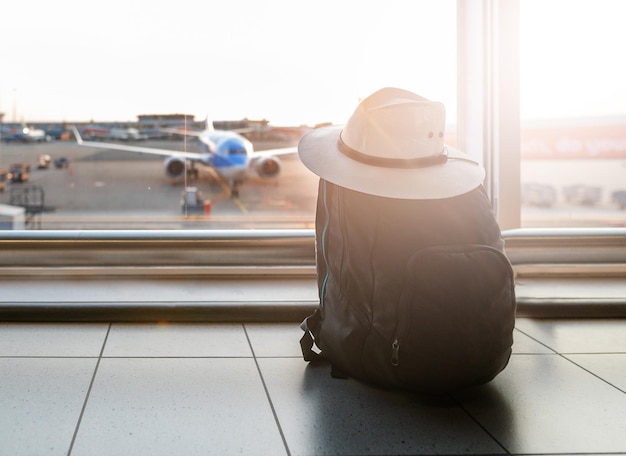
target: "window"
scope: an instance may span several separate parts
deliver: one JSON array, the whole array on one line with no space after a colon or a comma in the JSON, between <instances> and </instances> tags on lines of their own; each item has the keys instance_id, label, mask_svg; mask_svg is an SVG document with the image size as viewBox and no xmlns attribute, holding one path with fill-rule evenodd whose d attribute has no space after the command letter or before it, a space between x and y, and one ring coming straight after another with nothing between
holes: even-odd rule
<instances>
[{"instance_id":1,"label":"window","mask_svg":"<svg viewBox=\"0 0 626 456\"><path fill-rule=\"evenodd\" d=\"M172 129L201 130L210 119L220 128L244 132L258 148L293 147L302 133L318 124L344 122L360 99L383 85L406 87L447 105L448 141L482 159L492 178L487 182L504 227L623 226L626 189L625 89L626 63L619 57L626 33L619 20L625 8L619 0L526 0L522 2L430 1L353 5L322 2L308 8L290 1L253 2L239 1L214 5L209 25L205 14L189 14L197 5L184 2L174 9L145 2L118 3L106 9L66 1L31 3L31 14L25 16L16 2L5 6L0 33L5 63L0 80L0 110L3 114L0 170L28 160L33 170L27 182L6 182L0 204L8 204L12 189L36 184L45 192L40 226L49 229L186 228L279 227L311 227L317 180L291 155L252 169L253 178L240 186L241 176L222 176L204 166L186 160L116 150L80 148L71 137L70 125L79 124L85 140L107 140L117 145L171 149L191 153L197 150L195 139L169 136ZM210 203L189 209L186 188L196 189ZM51 157L48 166L36 166L43 155ZM67 13L80 9L81 19ZM260 179L273 175L280 169L278 179ZM239 189L233 202L233 184Z\"/></svg>"},{"instance_id":2,"label":"window","mask_svg":"<svg viewBox=\"0 0 626 456\"><path fill-rule=\"evenodd\" d=\"M3 47L3 71L0 77L0 111L5 112L0 159L3 168L23 157L34 164L42 152L51 156L51 167L34 170L27 185L38 185L45 191L45 205L39 217L43 229L177 229L312 228L318 179L303 167L293 154L260 161L250 168L247 177L228 171L228 163L242 161L227 150L246 148L215 137L203 150L196 138L175 133L204 130L207 121L217 128L240 133L250 139L257 150L293 147L303 133L319 124L345 122L360 100L383 86L403 87L446 105L450 139L454 141L457 99L456 4L455 0L408 2L362 3L322 1L311 5L286 0L222 2L211 6L210 15L193 13L200 5L186 0L173 6L144 1L88 5L71 0L52 3L38 0L30 4L28 16L16 3L4 7L0 42L12 44ZM77 126L83 140L93 146L111 143L110 147L79 147L73 139L72 125ZM191 160L190 155L224 148L224 155ZM147 148L172 149L178 153L139 154ZM9 185L0 202L6 204L12 191L21 185ZM26 214L27 228L38 227L32 214ZM30 128L31 135L22 134L22 126Z\"/></svg>"},{"instance_id":3,"label":"window","mask_svg":"<svg viewBox=\"0 0 626 456\"><path fill-rule=\"evenodd\" d=\"M525 0L520 3L520 48L521 168L522 227L587 227L626 226L626 106L626 64L621 56L621 45L626 39L626 32L619 19L626 10L622 2L607 0L543 1Z\"/></svg>"},{"instance_id":4,"label":"window","mask_svg":"<svg viewBox=\"0 0 626 456\"><path fill-rule=\"evenodd\" d=\"M0 204L8 204L12 188L41 188L40 211L26 215L26 230L0 231L0 281L12 287L2 298L10 311L22 315L24 307L42 305L66 318L84 318L83 310L114 314L122 301L135 309L160 307L168 312L205 309L219 313L225 304L266 308L292 303L315 306L313 225L317 180L294 156L280 157L282 171L278 180L251 179L239 185L238 176L223 176L181 157L195 149L194 139L153 138L173 129L200 130L212 119L216 128L242 130L259 149L293 146L301 132L318 124L344 122L362 97L387 84L406 88L447 105L447 140L483 162L489 176L486 182L520 281L518 301L544 308L567 308L567 303L602 304L624 315L624 211L609 201L609 193L621 191L625 166L623 138L594 135L596 159L581 158L579 115L604 120L624 115L624 65L618 50L624 31L614 22L623 16L621 0L513 1L454 0L363 2L316 2L307 7L296 1L226 2L213 6L212 16L190 14L198 5L184 0L173 8L146 2L109 2L106 8L63 0L56 2L33 2L28 16L16 2L4 6L0 30L4 65L0 80L0 106L3 116L0 168L28 161L32 167L28 182L7 182ZM552 140L565 157L536 156L545 150L536 127L547 119L550 130L569 122L567 133ZM67 127L82 124L83 140L112 142L104 149L78 147ZM178 156L128 153L125 146L177 149ZM174 186L164 171L186 164L190 173ZM600 202L583 204L589 187L601 186ZM554 186L555 203L541 203L546 186ZM48 169L34 167L44 153L52 158ZM165 288L164 295L144 294L156 284ZM33 135L22 143L17 140L25 125ZM130 286L112 289L111 282L121 280ZM219 295L198 293L197 285ZM46 36L45 53L40 49L42 33ZM55 294L67 279L72 285ZM572 168L585 169L584 175L574 174ZM308 310L289 309L291 316ZM601 102L613 107L603 112Z\"/></svg>"}]
</instances>

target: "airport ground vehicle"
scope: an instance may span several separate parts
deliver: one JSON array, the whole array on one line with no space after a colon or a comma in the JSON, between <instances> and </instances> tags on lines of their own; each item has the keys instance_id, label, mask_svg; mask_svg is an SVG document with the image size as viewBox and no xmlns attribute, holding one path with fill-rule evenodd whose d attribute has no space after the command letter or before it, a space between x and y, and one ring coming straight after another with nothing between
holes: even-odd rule
<instances>
[{"instance_id":1,"label":"airport ground vehicle","mask_svg":"<svg viewBox=\"0 0 626 456\"><path fill-rule=\"evenodd\" d=\"M626 209L626 190L619 190L612 193L612 201L616 204L622 209Z\"/></svg>"},{"instance_id":2,"label":"airport ground vehicle","mask_svg":"<svg viewBox=\"0 0 626 456\"><path fill-rule=\"evenodd\" d=\"M66 157L60 157L54 161L55 168L60 169L69 167L69 159Z\"/></svg>"},{"instance_id":3,"label":"airport ground vehicle","mask_svg":"<svg viewBox=\"0 0 626 456\"><path fill-rule=\"evenodd\" d=\"M41 154L38 158L38 163L37 168L40 169L47 169L49 168L51 163L51 159L50 155L46 154Z\"/></svg>"},{"instance_id":4,"label":"airport ground vehicle","mask_svg":"<svg viewBox=\"0 0 626 456\"><path fill-rule=\"evenodd\" d=\"M556 201L556 189L550 185L537 183L531 182L533 183L524 183L522 186L522 204L544 207L550 207L554 205Z\"/></svg>"},{"instance_id":5,"label":"airport ground vehicle","mask_svg":"<svg viewBox=\"0 0 626 456\"><path fill-rule=\"evenodd\" d=\"M592 186L579 184L565 187L563 191L566 201L570 203L590 206L598 203L601 199L602 189L598 186Z\"/></svg>"},{"instance_id":6,"label":"airport ground vehicle","mask_svg":"<svg viewBox=\"0 0 626 456\"><path fill-rule=\"evenodd\" d=\"M186 187L182 193L181 206L183 213L203 213L208 216L211 206L211 200L205 200L202 192L196 187Z\"/></svg>"},{"instance_id":7,"label":"airport ground vehicle","mask_svg":"<svg viewBox=\"0 0 626 456\"><path fill-rule=\"evenodd\" d=\"M9 171L7 175L8 180L12 182L25 182L29 180L30 176L30 164L26 163L15 163L10 166Z\"/></svg>"}]
</instances>

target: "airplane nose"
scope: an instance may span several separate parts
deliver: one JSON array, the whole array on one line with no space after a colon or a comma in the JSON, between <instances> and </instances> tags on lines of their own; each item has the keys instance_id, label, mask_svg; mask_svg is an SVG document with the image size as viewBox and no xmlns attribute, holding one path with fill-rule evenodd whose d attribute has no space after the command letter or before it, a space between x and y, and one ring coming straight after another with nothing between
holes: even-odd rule
<instances>
[{"instance_id":1,"label":"airplane nose","mask_svg":"<svg viewBox=\"0 0 626 456\"><path fill-rule=\"evenodd\" d=\"M234 138L228 140L223 142L221 145L226 154L225 154L228 158L228 159L232 164L241 165L245 164L247 160L247 151L244 144L240 141L238 141Z\"/></svg>"},{"instance_id":2,"label":"airplane nose","mask_svg":"<svg viewBox=\"0 0 626 456\"><path fill-rule=\"evenodd\" d=\"M244 149L232 149L230 150L229 151L229 156L231 163L239 165L244 165L246 162L246 150Z\"/></svg>"}]
</instances>

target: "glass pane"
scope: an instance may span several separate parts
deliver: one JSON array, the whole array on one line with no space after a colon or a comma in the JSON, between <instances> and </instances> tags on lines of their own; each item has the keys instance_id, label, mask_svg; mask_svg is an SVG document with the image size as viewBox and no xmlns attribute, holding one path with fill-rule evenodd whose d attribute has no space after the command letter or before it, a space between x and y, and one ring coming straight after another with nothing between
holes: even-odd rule
<instances>
[{"instance_id":1,"label":"glass pane","mask_svg":"<svg viewBox=\"0 0 626 456\"><path fill-rule=\"evenodd\" d=\"M303 167L294 153L262 161L244 176L229 176L220 169L220 160L240 160L245 153L237 138L224 143L225 156L196 160L190 155L205 152L195 136L183 136L180 132L199 132L212 124L217 129L236 130L251 141L256 151L294 147L302 134L319 124L345 122L361 99L383 86L401 87L446 104L449 124L456 118L456 0L361 2L295 2L291 0L210 2L205 5L186 0L175 4L143 1L95 3L91 2L33 0L26 11L18 1L3 6L0 22L0 42L4 44L0 79L0 111L4 112L0 166L10 172L12 164L27 163L31 174L23 182L12 173L0 198L0 204L26 207L26 229L119 229L312 228L318 179ZM76 124L84 141L103 148L77 146L71 127ZM178 151L172 154L121 150L130 147ZM269 175L281 169L277 178L260 178L258 169Z\"/></svg>"},{"instance_id":2,"label":"glass pane","mask_svg":"<svg viewBox=\"0 0 626 456\"><path fill-rule=\"evenodd\" d=\"M623 57L623 45L626 41L626 29L623 25L626 3L619 0L525 0L520 2L521 102L522 127L521 144L522 225L526 227L577 226L626 226L626 71L626 61Z\"/></svg>"}]
</instances>

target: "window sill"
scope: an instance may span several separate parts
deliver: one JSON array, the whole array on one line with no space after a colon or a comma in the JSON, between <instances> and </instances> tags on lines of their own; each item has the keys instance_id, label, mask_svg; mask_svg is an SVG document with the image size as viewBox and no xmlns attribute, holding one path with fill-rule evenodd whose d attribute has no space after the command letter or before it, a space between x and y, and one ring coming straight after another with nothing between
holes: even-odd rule
<instances>
[{"instance_id":1,"label":"window sill","mask_svg":"<svg viewBox=\"0 0 626 456\"><path fill-rule=\"evenodd\" d=\"M197 232L0 232L0 286L3 292L0 298L0 320L47 321L299 321L312 312L318 303L314 258L314 236L311 230L291 231ZM518 317L626 317L626 229L606 230L517 230L504 232L508 255L515 269Z\"/></svg>"}]
</instances>

